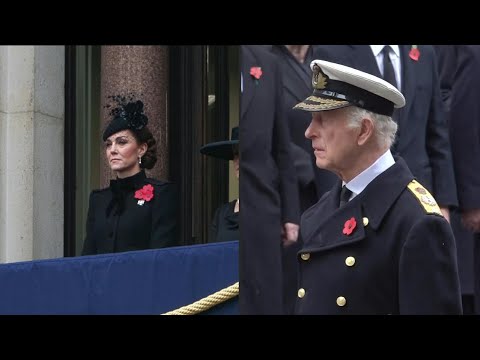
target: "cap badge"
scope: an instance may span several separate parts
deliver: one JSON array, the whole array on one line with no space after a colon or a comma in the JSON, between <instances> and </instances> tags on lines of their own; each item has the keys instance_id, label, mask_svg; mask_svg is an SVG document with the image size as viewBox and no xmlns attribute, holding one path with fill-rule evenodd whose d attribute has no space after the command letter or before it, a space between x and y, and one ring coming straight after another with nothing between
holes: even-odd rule
<instances>
[{"instance_id":1,"label":"cap badge","mask_svg":"<svg viewBox=\"0 0 480 360\"><path fill-rule=\"evenodd\" d=\"M325 89L325 88L327 84L328 77L322 72L320 67L316 64L314 64L313 69L313 71L312 84L315 89Z\"/></svg>"}]
</instances>

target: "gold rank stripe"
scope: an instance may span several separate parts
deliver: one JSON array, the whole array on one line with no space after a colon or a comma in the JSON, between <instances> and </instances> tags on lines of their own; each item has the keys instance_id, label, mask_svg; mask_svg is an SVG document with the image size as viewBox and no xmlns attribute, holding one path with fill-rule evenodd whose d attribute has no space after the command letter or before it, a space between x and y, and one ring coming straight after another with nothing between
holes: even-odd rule
<instances>
[{"instance_id":1,"label":"gold rank stripe","mask_svg":"<svg viewBox=\"0 0 480 360\"><path fill-rule=\"evenodd\" d=\"M329 99L330 98L325 98L314 96L312 95L305 100L323 104L326 105L335 105L339 103L340 103L344 105L348 104L349 102L345 100L340 100L335 98Z\"/></svg>"},{"instance_id":2,"label":"gold rank stripe","mask_svg":"<svg viewBox=\"0 0 480 360\"><path fill-rule=\"evenodd\" d=\"M437 214L443 216L439 207L437 203L431 194L419 183L415 180L412 180L408 185L408 189L412 192L419 201L422 206L427 213L432 213Z\"/></svg>"},{"instance_id":3,"label":"gold rank stripe","mask_svg":"<svg viewBox=\"0 0 480 360\"><path fill-rule=\"evenodd\" d=\"M349 102L344 100L332 99L322 98L314 96L310 96L302 102L294 106L294 109L301 109L309 111L314 111L331 110L348 106Z\"/></svg>"}]
</instances>

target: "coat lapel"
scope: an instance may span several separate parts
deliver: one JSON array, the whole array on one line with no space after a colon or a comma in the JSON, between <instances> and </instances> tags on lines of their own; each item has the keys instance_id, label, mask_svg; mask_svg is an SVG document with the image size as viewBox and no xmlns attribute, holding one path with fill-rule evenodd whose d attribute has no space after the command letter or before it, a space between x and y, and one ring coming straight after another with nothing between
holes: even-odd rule
<instances>
[{"instance_id":1,"label":"coat lapel","mask_svg":"<svg viewBox=\"0 0 480 360\"><path fill-rule=\"evenodd\" d=\"M292 68L292 64L289 64L289 69L290 73L285 73L284 80L284 86L287 91L299 102L304 100L306 96L308 96L311 92L311 77L309 77L310 82L307 84L304 78L305 73L301 74L304 71L298 67Z\"/></svg>"},{"instance_id":2,"label":"coat lapel","mask_svg":"<svg viewBox=\"0 0 480 360\"><path fill-rule=\"evenodd\" d=\"M334 185L330 191L323 195L321 199L317 204L306 211L302 214L301 219L301 223L300 227L304 243L308 242L314 235L317 230L319 222L323 222L324 214L329 214L335 211L338 206L341 186L341 181L337 181L335 185Z\"/></svg>"},{"instance_id":3,"label":"coat lapel","mask_svg":"<svg viewBox=\"0 0 480 360\"><path fill-rule=\"evenodd\" d=\"M399 45L400 49L401 56L402 74L402 92L406 100L406 105L402 108L397 110L399 113L398 120L399 124L399 128L405 128L406 123L408 116L409 110L412 104L415 95L416 81L416 62L409 57L410 45Z\"/></svg>"},{"instance_id":4,"label":"coat lapel","mask_svg":"<svg viewBox=\"0 0 480 360\"><path fill-rule=\"evenodd\" d=\"M361 202L354 198L340 209L338 206L341 187L341 181L339 180L329 193L325 194L316 206L309 209L302 217L301 227L304 246L301 252L309 252L322 251L362 240L365 236L365 231L363 228ZM353 217L356 223L351 233L345 235L343 231L347 224Z\"/></svg>"},{"instance_id":5,"label":"coat lapel","mask_svg":"<svg viewBox=\"0 0 480 360\"><path fill-rule=\"evenodd\" d=\"M243 84L243 90L241 94L241 118L242 118L250 106L251 102L255 95L256 89L254 77L250 75L250 71L251 67L261 67L260 61L250 49L246 46L242 46L241 51L242 51L241 64Z\"/></svg>"},{"instance_id":6,"label":"coat lapel","mask_svg":"<svg viewBox=\"0 0 480 360\"><path fill-rule=\"evenodd\" d=\"M350 45L354 51L348 52L351 59L349 59L353 67L357 68L357 69L371 74L378 77L382 78L382 76L375 57L369 45Z\"/></svg>"},{"instance_id":7,"label":"coat lapel","mask_svg":"<svg viewBox=\"0 0 480 360\"><path fill-rule=\"evenodd\" d=\"M363 218L361 205L361 201L356 197L341 208L328 209L330 212L324 208L319 210L318 214L324 214L324 217L320 219L317 216L317 221L320 221L319 225L311 232L309 237L304 238L304 246L301 252L311 252L322 251L338 247L357 242L365 238L365 231L363 223ZM339 196L331 194L332 205ZM352 232L345 232L349 226ZM325 214L331 214L325 216Z\"/></svg>"},{"instance_id":8,"label":"coat lapel","mask_svg":"<svg viewBox=\"0 0 480 360\"><path fill-rule=\"evenodd\" d=\"M341 208L338 208L339 197L341 182L337 182L336 186L312 208L302 216L302 222L301 226L304 245L301 252L311 252L322 251L342 246L363 240L366 236L363 219L368 218L367 226L375 231L379 228L390 208L405 189L413 176L402 158L396 158L396 163L376 178L366 187L364 191ZM350 233L345 234L344 230L353 217L355 225ZM380 189L389 189L379 197Z\"/></svg>"},{"instance_id":9,"label":"coat lapel","mask_svg":"<svg viewBox=\"0 0 480 360\"><path fill-rule=\"evenodd\" d=\"M286 92L297 102L303 101L306 97L310 95L312 91L310 63L313 59L314 47L316 46L311 45L307 52L305 59L305 64L300 64L290 52L285 45L272 45L271 49L272 53L279 58L282 65L283 81L283 85Z\"/></svg>"},{"instance_id":10,"label":"coat lapel","mask_svg":"<svg viewBox=\"0 0 480 360\"><path fill-rule=\"evenodd\" d=\"M289 70L285 74L289 81L284 81L285 87L294 94L297 94L296 99L302 101L305 97L298 94L309 94L312 90L311 79L312 79L311 75L293 56L287 49L284 49L285 53L284 54L285 60L288 65Z\"/></svg>"}]
</instances>

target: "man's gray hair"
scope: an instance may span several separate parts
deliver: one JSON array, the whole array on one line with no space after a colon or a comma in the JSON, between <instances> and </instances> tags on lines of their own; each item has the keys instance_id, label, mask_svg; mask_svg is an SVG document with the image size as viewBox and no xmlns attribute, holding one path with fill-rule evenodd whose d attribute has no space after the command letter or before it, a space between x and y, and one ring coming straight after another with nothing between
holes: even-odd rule
<instances>
[{"instance_id":1,"label":"man's gray hair","mask_svg":"<svg viewBox=\"0 0 480 360\"><path fill-rule=\"evenodd\" d=\"M360 127L362 119L366 117L371 118L374 124L375 134L376 138L380 145L386 145L389 149L394 142L398 126L396 122L389 116L377 114L364 109L358 107L352 106L349 113L348 126L352 128Z\"/></svg>"}]
</instances>

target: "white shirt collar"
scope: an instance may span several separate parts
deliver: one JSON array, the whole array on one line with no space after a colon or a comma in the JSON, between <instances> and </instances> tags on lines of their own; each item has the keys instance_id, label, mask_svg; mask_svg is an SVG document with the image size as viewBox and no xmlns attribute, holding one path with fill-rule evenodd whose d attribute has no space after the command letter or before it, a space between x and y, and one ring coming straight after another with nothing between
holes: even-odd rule
<instances>
[{"instance_id":1,"label":"white shirt collar","mask_svg":"<svg viewBox=\"0 0 480 360\"><path fill-rule=\"evenodd\" d=\"M377 159L373 164L346 184L342 181L342 185L346 185L348 189L352 191L351 199L362 192L366 188L368 184L372 181L379 175L396 163L389 149L384 154Z\"/></svg>"},{"instance_id":2,"label":"white shirt collar","mask_svg":"<svg viewBox=\"0 0 480 360\"><path fill-rule=\"evenodd\" d=\"M386 45L370 45L370 46L375 57L378 56L385 46ZM389 45L397 56L398 57L400 57L400 50L399 45Z\"/></svg>"}]
</instances>

